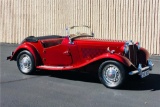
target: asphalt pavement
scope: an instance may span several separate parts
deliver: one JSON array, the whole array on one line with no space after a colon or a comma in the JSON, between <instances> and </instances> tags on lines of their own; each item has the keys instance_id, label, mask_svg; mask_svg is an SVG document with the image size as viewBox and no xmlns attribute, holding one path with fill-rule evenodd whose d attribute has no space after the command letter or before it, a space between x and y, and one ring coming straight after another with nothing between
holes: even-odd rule
<instances>
[{"instance_id":1,"label":"asphalt pavement","mask_svg":"<svg viewBox=\"0 0 160 107\"><path fill-rule=\"evenodd\" d=\"M0 101L1 107L159 107L160 105L160 57L156 56L150 56L155 65L153 70L150 75L142 80L132 79L128 81L122 89L108 89L102 85L97 77L93 75L88 73L68 71L66 72L42 71L38 71L35 75L25 75L19 72L15 61L6 61L6 57L10 55L11 51L14 50L17 45L13 44L0 44Z\"/></svg>"}]
</instances>

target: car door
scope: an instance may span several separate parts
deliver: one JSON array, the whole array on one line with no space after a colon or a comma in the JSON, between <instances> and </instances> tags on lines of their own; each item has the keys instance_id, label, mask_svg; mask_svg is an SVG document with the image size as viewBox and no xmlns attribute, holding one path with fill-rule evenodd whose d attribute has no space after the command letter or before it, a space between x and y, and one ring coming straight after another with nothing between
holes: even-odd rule
<instances>
[{"instance_id":1,"label":"car door","mask_svg":"<svg viewBox=\"0 0 160 107\"><path fill-rule=\"evenodd\" d=\"M59 45L48 47L50 48L44 48L44 54L45 60L44 58L45 65L54 66L67 66L72 64L72 62L71 55L69 50L68 45L63 44L59 44Z\"/></svg>"}]
</instances>

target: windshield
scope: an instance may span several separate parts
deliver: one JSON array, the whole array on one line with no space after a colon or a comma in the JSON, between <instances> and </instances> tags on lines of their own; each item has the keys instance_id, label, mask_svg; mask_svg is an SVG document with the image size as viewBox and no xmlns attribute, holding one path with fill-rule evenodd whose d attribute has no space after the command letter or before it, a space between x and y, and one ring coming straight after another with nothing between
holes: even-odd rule
<instances>
[{"instance_id":1,"label":"windshield","mask_svg":"<svg viewBox=\"0 0 160 107\"><path fill-rule=\"evenodd\" d=\"M72 40L72 38L83 37L93 37L94 35L91 30L89 26L71 26L73 27L69 27L67 30L68 35Z\"/></svg>"}]
</instances>

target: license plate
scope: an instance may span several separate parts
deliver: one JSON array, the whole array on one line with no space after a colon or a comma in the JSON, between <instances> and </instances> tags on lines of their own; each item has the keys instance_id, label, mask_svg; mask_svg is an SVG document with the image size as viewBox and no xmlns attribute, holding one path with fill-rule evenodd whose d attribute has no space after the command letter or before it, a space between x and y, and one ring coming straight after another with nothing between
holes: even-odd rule
<instances>
[{"instance_id":1,"label":"license plate","mask_svg":"<svg viewBox=\"0 0 160 107\"><path fill-rule=\"evenodd\" d=\"M145 71L140 74L141 78L143 78L149 75L149 70L148 70L146 71Z\"/></svg>"}]
</instances>

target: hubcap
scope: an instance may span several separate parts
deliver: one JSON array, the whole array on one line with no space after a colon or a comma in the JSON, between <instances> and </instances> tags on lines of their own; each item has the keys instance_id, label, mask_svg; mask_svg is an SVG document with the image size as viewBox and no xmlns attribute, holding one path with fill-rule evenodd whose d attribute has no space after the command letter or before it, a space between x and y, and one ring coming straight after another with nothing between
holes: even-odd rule
<instances>
[{"instance_id":1,"label":"hubcap","mask_svg":"<svg viewBox=\"0 0 160 107\"><path fill-rule=\"evenodd\" d=\"M32 64L31 66L32 62L31 64L31 58L26 54L24 54L20 56L19 60L19 64L20 68L23 73L27 73L30 72L31 68Z\"/></svg>"},{"instance_id":2,"label":"hubcap","mask_svg":"<svg viewBox=\"0 0 160 107\"><path fill-rule=\"evenodd\" d=\"M121 70L117 69L119 68L114 65L107 65L103 70L103 77L106 83L111 86L115 86L115 85L119 83L117 82L119 82L121 78L120 71Z\"/></svg>"}]
</instances>

